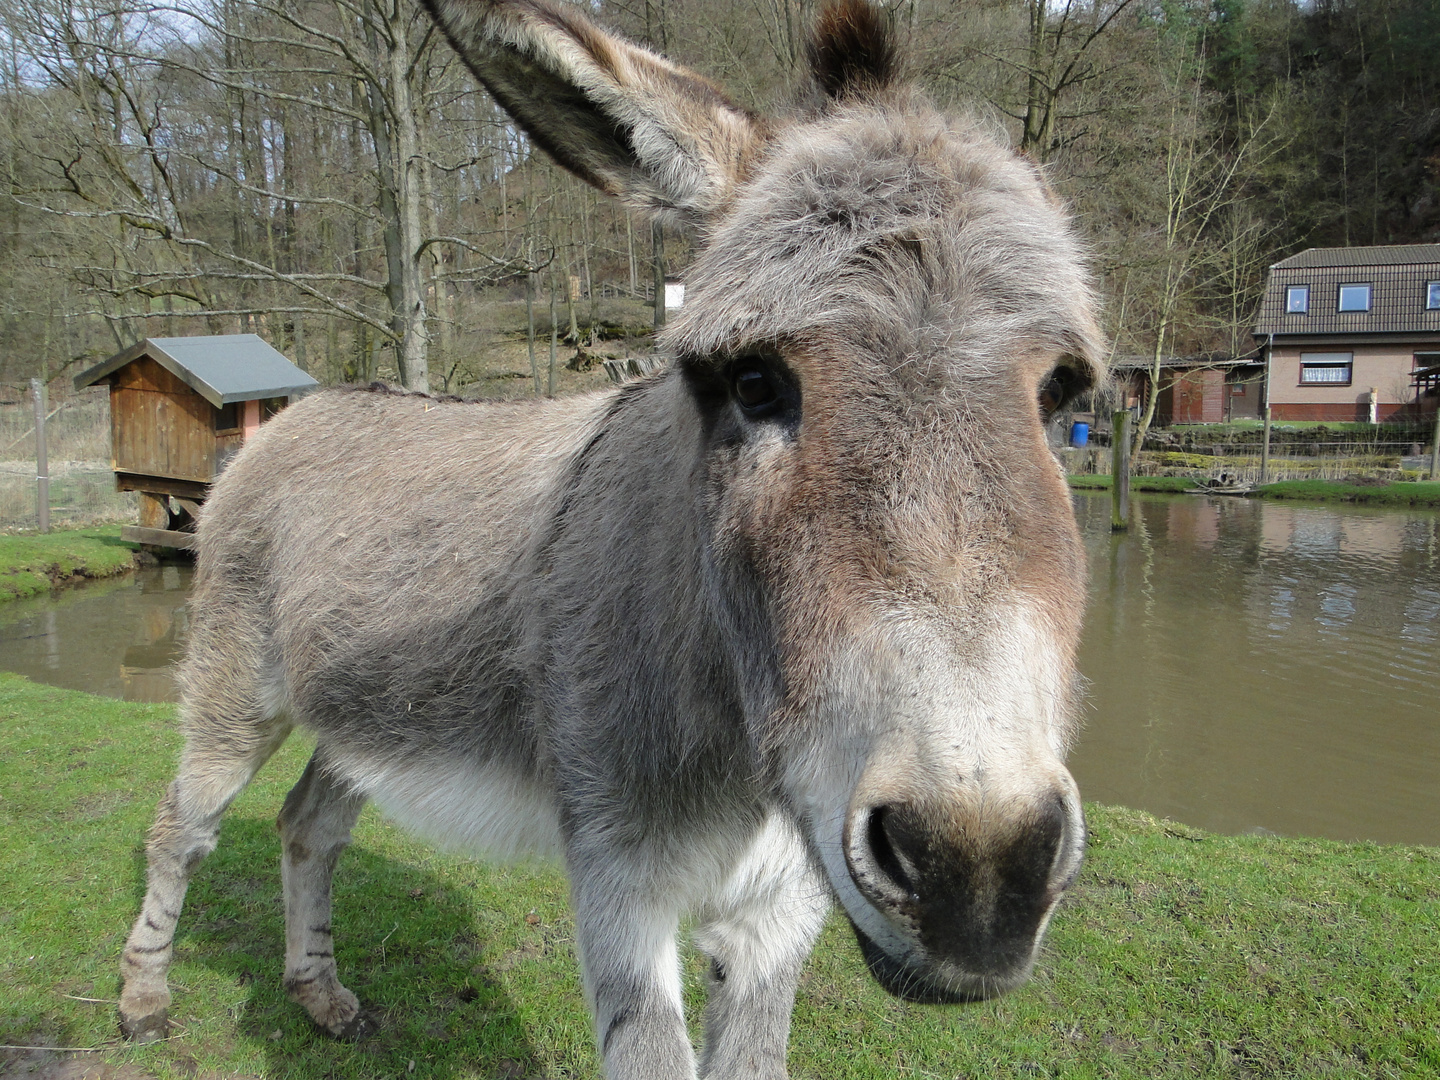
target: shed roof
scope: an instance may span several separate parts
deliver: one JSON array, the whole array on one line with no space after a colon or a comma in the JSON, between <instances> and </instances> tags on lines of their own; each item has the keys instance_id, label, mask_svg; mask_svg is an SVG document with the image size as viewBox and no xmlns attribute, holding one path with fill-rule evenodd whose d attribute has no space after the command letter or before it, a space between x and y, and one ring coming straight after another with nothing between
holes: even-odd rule
<instances>
[{"instance_id":1,"label":"shed roof","mask_svg":"<svg viewBox=\"0 0 1440 1080\"><path fill-rule=\"evenodd\" d=\"M184 382L217 408L225 404L261 398L291 396L315 388L320 384L258 336L252 334L145 339L75 377L74 384L77 389L93 384L143 356L151 358Z\"/></svg>"},{"instance_id":2,"label":"shed roof","mask_svg":"<svg viewBox=\"0 0 1440 1080\"><path fill-rule=\"evenodd\" d=\"M1184 356L1175 355L1162 357L1160 368L1167 370L1205 368L1226 369L1256 365L1262 363L1256 350L1237 356L1226 353L1213 353ZM1121 355L1113 358L1109 365L1112 370L1150 370L1153 365L1153 357L1142 355Z\"/></svg>"}]
</instances>

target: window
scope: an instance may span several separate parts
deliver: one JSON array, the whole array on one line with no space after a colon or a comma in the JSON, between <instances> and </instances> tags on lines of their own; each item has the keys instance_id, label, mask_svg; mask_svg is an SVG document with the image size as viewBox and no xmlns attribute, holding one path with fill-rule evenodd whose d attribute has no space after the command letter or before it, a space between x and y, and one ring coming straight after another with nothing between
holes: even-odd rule
<instances>
[{"instance_id":1,"label":"window","mask_svg":"<svg viewBox=\"0 0 1440 1080\"><path fill-rule=\"evenodd\" d=\"M239 403L232 402L223 405L215 411L215 431L220 432L238 430L242 423Z\"/></svg>"},{"instance_id":2,"label":"window","mask_svg":"<svg viewBox=\"0 0 1440 1080\"><path fill-rule=\"evenodd\" d=\"M1351 384L1352 360L1352 353L1301 353L1300 385L1331 385L1342 386Z\"/></svg>"},{"instance_id":3,"label":"window","mask_svg":"<svg viewBox=\"0 0 1440 1080\"><path fill-rule=\"evenodd\" d=\"M1426 309L1440 309L1440 281L1429 281L1427 284L1426 297Z\"/></svg>"},{"instance_id":4,"label":"window","mask_svg":"<svg viewBox=\"0 0 1440 1080\"><path fill-rule=\"evenodd\" d=\"M1285 310L1286 314L1303 314L1308 313L1309 286L1289 286L1286 291L1286 305Z\"/></svg>"},{"instance_id":5,"label":"window","mask_svg":"<svg viewBox=\"0 0 1440 1080\"><path fill-rule=\"evenodd\" d=\"M1341 284L1339 289L1338 312L1368 312L1371 307L1371 286L1368 282L1360 284Z\"/></svg>"}]
</instances>

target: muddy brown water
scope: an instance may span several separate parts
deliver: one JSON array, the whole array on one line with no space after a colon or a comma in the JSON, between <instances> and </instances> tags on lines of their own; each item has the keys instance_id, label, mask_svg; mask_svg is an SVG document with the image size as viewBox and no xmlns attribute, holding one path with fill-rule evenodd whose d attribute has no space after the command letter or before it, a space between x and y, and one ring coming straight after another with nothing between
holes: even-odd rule
<instances>
[{"instance_id":1,"label":"muddy brown water","mask_svg":"<svg viewBox=\"0 0 1440 1080\"><path fill-rule=\"evenodd\" d=\"M1262 832L1440 845L1440 514L1189 496L1139 497L1130 533L1110 533L1108 494L1077 493L1076 506L1091 562L1091 592L1080 664L1090 682L1085 727L1070 762L1088 799L1140 807L1195 826L1230 833ZM135 700L172 699L171 665L185 636L190 569L170 566L40 599L0 605L0 666L40 681Z\"/></svg>"}]
</instances>

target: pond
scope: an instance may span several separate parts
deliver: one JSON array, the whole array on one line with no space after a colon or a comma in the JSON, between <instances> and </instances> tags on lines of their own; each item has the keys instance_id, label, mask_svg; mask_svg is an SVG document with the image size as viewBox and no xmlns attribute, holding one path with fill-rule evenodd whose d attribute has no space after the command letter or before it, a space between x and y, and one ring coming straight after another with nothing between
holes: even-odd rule
<instances>
[{"instance_id":1,"label":"pond","mask_svg":"<svg viewBox=\"0 0 1440 1080\"><path fill-rule=\"evenodd\" d=\"M1086 798L1139 807L1203 828L1232 833L1255 832L1440 845L1440 516L1432 512L1301 506L1266 501L1186 496L1138 497L1129 533L1110 533L1108 494L1077 493L1075 502L1091 561L1091 594L1080 660L1090 684L1085 728L1070 762ZM189 568L169 566L45 599L0 605L0 665L40 681L135 700L167 700L173 696L169 667L185 634Z\"/></svg>"},{"instance_id":2,"label":"pond","mask_svg":"<svg viewBox=\"0 0 1440 1080\"><path fill-rule=\"evenodd\" d=\"M1091 682L1087 725L1070 763L1085 797L1144 809L1228 834L1256 831L1397 843L1440 844L1440 516L1432 512L1305 506L1262 500L1176 495L1138 499L1129 533L1110 534L1108 493L1077 493L1076 508L1090 554L1091 592L1079 664Z\"/></svg>"}]
</instances>

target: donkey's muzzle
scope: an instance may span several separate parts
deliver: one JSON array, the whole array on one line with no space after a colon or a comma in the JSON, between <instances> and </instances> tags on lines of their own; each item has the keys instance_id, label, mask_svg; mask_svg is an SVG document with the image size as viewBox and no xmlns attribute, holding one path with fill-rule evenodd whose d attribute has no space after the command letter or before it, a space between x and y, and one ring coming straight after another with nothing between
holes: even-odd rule
<instances>
[{"instance_id":1,"label":"donkey's muzzle","mask_svg":"<svg viewBox=\"0 0 1440 1080\"><path fill-rule=\"evenodd\" d=\"M871 807L853 817L845 853L856 887L910 947L902 956L886 950L857 926L857 935L871 972L886 990L910 1001L955 1002L991 997L1019 984L1028 976L1041 934L1053 908L1078 870L1083 821L1074 820L1063 796L1056 792L1018 812L1003 816L901 803Z\"/></svg>"}]
</instances>

